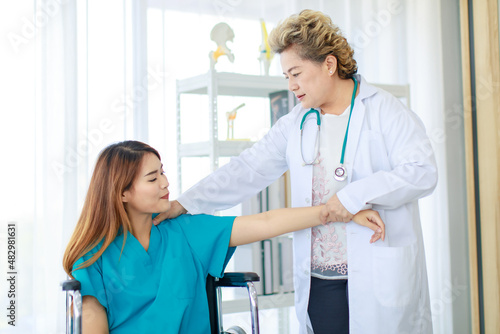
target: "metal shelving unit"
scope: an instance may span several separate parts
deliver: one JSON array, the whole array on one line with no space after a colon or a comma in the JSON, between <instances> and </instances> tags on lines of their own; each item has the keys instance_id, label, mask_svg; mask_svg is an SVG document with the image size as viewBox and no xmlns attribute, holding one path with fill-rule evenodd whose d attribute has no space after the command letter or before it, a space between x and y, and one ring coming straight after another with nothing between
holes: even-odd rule
<instances>
[{"instance_id":1,"label":"metal shelving unit","mask_svg":"<svg viewBox=\"0 0 500 334\"><path fill-rule=\"evenodd\" d=\"M221 72L211 70L204 74L189 78L177 80L176 90L177 102L176 114L177 126L177 169L179 188L182 192L182 184L181 180L182 168L182 158L187 157L209 157L210 161L210 170L213 171L219 167L219 157L228 157L235 156L245 149L253 145L253 142L247 141L222 141L218 139L218 117L217 102L218 96L268 97L271 92L288 89L287 83L282 77L260 76ZM207 141L192 143L181 143L181 109L180 96L183 94L206 94L208 97L209 109L209 137Z\"/></svg>"}]
</instances>

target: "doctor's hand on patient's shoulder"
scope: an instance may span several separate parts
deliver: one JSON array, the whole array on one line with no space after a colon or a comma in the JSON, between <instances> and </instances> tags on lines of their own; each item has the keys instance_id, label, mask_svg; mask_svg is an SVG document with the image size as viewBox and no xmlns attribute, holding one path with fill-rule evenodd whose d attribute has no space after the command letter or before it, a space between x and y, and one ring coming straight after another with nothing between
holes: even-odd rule
<instances>
[{"instance_id":1,"label":"doctor's hand on patient's shoulder","mask_svg":"<svg viewBox=\"0 0 500 334\"><path fill-rule=\"evenodd\" d=\"M171 202L171 206L169 210L160 214L154 218L153 223L155 225L157 225L164 220L168 219L172 219L178 217L179 215L187 213L187 211L177 200Z\"/></svg>"},{"instance_id":2,"label":"doctor's hand on patient's shoulder","mask_svg":"<svg viewBox=\"0 0 500 334\"><path fill-rule=\"evenodd\" d=\"M333 195L324 206L320 214L320 218L322 223L324 224L328 222L348 222L352 220L353 216L349 211L345 209L345 208L336 195Z\"/></svg>"},{"instance_id":3,"label":"doctor's hand on patient's shoulder","mask_svg":"<svg viewBox=\"0 0 500 334\"><path fill-rule=\"evenodd\" d=\"M385 225L380 216L378 212L373 210L364 210L359 212L354 216L352 220L359 225L364 226L369 228L375 232L370 239L370 243L373 243L380 239L385 240Z\"/></svg>"}]
</instances>

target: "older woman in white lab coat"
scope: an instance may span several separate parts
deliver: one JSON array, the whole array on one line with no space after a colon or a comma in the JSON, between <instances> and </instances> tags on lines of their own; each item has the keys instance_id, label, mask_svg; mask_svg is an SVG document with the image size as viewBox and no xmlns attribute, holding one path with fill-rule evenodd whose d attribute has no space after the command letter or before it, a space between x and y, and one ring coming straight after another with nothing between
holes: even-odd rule
<instances>
[{"instance_id":1,"label":"older woman in white lab coat","mask_svg":"<svg viewBox=\"0 0 500 334\"><path fill-rule=\"evenodd\" d=\"M297 207L326 203L328 209L322 213L323 219L346 227L337 227L338 236L343 238L347 265L345 302L336 297L318 302L313 291L318 258L315 243L322 232L309 229L294 233L294 268L295 304L301 334L349 332L353 334L381 333L385 334L432 333L432 327L425 258L417 200L433 191L437 181L437 173L432 149L421 120L392 95L367 83L360 75L355 74L357 69L352 50L328 17L319 12L307 10L280 23L270 35L271 47L280 55L284 76L289 80L289 89L294 92L300 102L290 113L279 120L264 138L180 196L171 215L187 210L192 213L209 213L235 205L254 195L270 184L289 169L291 177L292 206ZM371 230L350 222L352 215L366 208L377 209L386 225L386 238L370 245ZM347 316L330 308L346 302ZM319 135L315 111L302 118L312 108L316 109L321 122ZM318 195L317 183L322 189L326 183L331 183L330 189ZM336 326L347 318L347 330ZM318 276L328 285L331 277ZM319 137L319 149L315 149L315 142ZM322 310L319 316L313 310ZM341 161L345 170L339 169ZM331 317L332 324L325 325ZM329 117L334 118L332 127Z\"/></svg>"}]
</instances>

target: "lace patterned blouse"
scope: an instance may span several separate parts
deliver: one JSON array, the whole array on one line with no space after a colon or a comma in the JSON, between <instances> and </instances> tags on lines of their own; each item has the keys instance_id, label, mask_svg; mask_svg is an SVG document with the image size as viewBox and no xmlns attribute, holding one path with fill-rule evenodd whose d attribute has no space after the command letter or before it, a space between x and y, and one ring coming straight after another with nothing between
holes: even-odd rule
<instances>
[{"instance_id":1,"label":"lace patterned blouse","mask_svg":"<svg viewBox=\"0 0 500 334\"><path fill-rule=\"evenodd\" d=\"M333 178L334 169L339 166L341 155L343 142L349 115L349 107L340 115L333 115L329 114L321 115L321 123L319 157L319 163L313 166L313 176L312 195L313 205L325 204L335 193L344 187L347 181L338 181ZM348 274L347 255L346 224L342 222L331 222L327 224L318 226L312 228L311 248L311 275L318 278L327 279L346 279Z\"/></svg>"}]
</instances>

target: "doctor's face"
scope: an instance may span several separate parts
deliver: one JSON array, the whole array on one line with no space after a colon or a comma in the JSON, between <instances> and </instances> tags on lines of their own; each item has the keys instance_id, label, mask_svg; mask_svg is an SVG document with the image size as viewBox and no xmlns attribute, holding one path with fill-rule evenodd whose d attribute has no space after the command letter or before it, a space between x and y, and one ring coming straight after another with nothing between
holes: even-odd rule
<instances>
[{"instance_id":1,"label":"doctor's face","mask_svg":"<svg viewBox=\"0 0 500 334\"><path fill-rule=\"evenodd\" d=\"M283 73L288 81L289 90L292 91L305 109L314 108L321 108L326 102L331 92L330 87L331 82L327 66L323 63L318 63L308 60L302 59L297 53L295 47L292 46L281 53L280 57Z\"/></svg>"},{"instance_id":2,"label":"doctor's face","mask_svg":"<svg viewBox=\"0 0 500 334\"><path fill-rule=\"evenodd\" d=\"M166 212L170 207L168 186L169 184L163 170L163 165L156 155L149 153L144 155L140 169L130 189L124 192L122 197L128 214L130 215L145 214L149 215L153 213Z\"/></svg>"}]
</instances>

